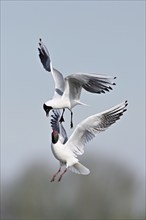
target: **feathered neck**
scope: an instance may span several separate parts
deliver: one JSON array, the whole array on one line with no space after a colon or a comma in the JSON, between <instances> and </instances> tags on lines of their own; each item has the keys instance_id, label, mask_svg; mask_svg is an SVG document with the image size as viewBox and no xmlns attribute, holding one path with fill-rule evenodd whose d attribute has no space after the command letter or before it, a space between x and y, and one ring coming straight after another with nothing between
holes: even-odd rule
<instances>
[{"instance_id":1,"label":"feathered neck","mask_svg":"<svg viewBox=\"0 0 146 220\"><path fill-rule=\"evenodd\" d=\"M52 136L52 143L55 144L58 142L59 136L57 131L53 129Z\"/></svg>"}]
</instances>

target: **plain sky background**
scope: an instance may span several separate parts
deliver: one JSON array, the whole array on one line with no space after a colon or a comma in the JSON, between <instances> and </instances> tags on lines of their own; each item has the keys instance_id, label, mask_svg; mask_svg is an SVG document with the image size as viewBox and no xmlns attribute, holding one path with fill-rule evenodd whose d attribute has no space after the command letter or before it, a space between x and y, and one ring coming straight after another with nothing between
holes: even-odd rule
<instances>
[{"instance_id":1,"label":"plain sky background","mask_svg":"<svg viewBox=\"0 0 146 220\"><path fill-rule=\"evenodd\" d=\"M53 80L43 68L38 57L38 53L37 49L40 36L49 49L53 62L53 66L59 70L65 75L76 72L86 72L107 74L113 76L117 76L116 84L112 92L101 95L90 94L85 91L82 92L81 100L89 105L89 107L81 106L74 108L74 127L82 120L90 115L107 109L127 99L129 104L128 110L120 120L106 131L96 137L86 148L84 157L88 162L88 154L95 155L100 155L118 161L129 169L136 175L141 189L144 190L145 168L145 132L144 128L145 120L145 34L145 16L144 1L81 1L77 2L57 1L2 1L1 4L1 108L1 168L3 181L9 181L15 178L33 160L43 160L54 165L54 169L52 173L58 168L58 163L54 158L51 152L50 145L50 137L51 131L49 121L42 108L42 104L52 97L54 88ZM66 110L65 117L66 121L65 126L69 135L72 131L69 127L70 113ZM97 167L90 167L91 173Z\"/></svg>"}]
</instances>

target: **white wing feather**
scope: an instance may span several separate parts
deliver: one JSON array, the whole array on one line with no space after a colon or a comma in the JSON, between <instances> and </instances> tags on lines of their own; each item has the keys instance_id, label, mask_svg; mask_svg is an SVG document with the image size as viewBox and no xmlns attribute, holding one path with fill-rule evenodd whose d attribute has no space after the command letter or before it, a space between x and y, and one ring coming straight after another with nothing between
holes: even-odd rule
<instances>
[{"instance_id":1,"label":"white wing feather","mask_svg":"<svg viewBox=\"0 0 146 220\"><path fill-rule=\"evenodd\" d=\"M65 145L68 148L76 155L82 155L84 152L84 147L86 143L94 138L96 134L102 131L104 131L110 126L116 122L123 114L127 109L126 108L127 104L128 105L127 101L124 102L110 109L105 111L91 116L87 118L77 125L76 129L74 131Z\"/></svg>"},{"instance_id":2,"label":"white wing feather","mask_svg":"<svg viewBox=\"0 0 146 220\"><path fill-rule=\"evenodd\" d=\"M54 81L55 85L55 89L54 96L57 95L62 96L64 91L65 85L65 81L62 74L56 69L54 67L52 71L51 71Z\"/></svg>"}]
</instances>

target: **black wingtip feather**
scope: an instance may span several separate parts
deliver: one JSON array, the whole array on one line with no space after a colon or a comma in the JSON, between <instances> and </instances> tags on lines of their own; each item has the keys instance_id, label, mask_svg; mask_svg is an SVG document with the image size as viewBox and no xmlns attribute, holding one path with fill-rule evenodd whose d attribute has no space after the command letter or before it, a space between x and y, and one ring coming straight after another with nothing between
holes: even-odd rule
<instances>
[{"instance_id":1,"label":"black wingtip feather","mask_svg":"<svg viewBox=\"0 0 146 220\"><path fill-rule=\"evenodd\" d=\"M125 104L125 108L128 104L128 101L126 99Z\"/></svg>"},{"instance_id":2,"label":"black wingtip feather","mask_svg":"<svg viewBox=\"0 0 146 220\"><path fill-rule=\"evenodd\" d=\"M123 112L127 111L127 109L124 109Z\"/></svg>"},{"instance_id":3,"label":"black wingtip feather","mask_svg":"<svg viewBox=\"0 0 146 220\"><path fill-rule=\"evenodd\" d=\"M109 92L109 89L111 88L107 87L109 88L105 88L105 90Z\"/></svg>"}]
</instances>

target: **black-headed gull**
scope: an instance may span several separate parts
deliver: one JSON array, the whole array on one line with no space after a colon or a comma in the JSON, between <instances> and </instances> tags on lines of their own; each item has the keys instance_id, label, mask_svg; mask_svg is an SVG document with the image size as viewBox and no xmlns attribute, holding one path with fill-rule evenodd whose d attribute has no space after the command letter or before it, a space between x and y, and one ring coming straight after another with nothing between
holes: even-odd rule
<instances>
[{"instance_id":1,"label":"black-headed gull","mask_svg":"<svg viewBox=\"0 0 146 220\"><path fill-rule=\"evenodd\" d=\"M46 112L46 116L48 116L51 109L63 109L62 118L59 120L64 121L63 116L66 107L69 109L71 113L71 127L73 127L73 124L72 119L73 115L72 108L76 106L77 105L87 105L80 101L80 97L82 88L83 88L87 91L93 93L98 93L98 94L107 92L108 91L112 90L112 85L116 85L112 81L117 78L116 77L112 77L100 74L80 73L71 74L64 78L62 74L59 71L52 67L52 64L49 52L48 52L47 48L43 43L41 39L40 38L39 46L38 51L39 49L39 56L42 64L45 69L49 72L51 72L53 78L55 83L55 90L54 95L52 99L44 103L43 108Z\"/></svg>"},{"instance_id":2,"label":"black-headed gull","mask_svg":"<svg viewBox=\"0 0 146 220\"><path fill-rule=\"evenodd\" d=\"M65 169L58 179L58 181L60 181L63 175L64 175L68 168L73 172L78 174L87 175L90 173L89 169L82 165L77 158L78 155L82 155L84 152L84 147L88 141L92 140L95 136L98 133L104 131L118 120L123 114L126 110L126 106L129 105L127 101L124 102L110 109L97 114L91 116L87 118L78 124L69 139L68 140L66 134L65 130L62 125L59 121L60 114L54 110L53 109L54 115L52 115L51 123L52 127L52 143L51 145L52 151L56 159L60 161L60 167L58 171L53 176L50 182L54 181L57 175L61 170L61 166L65 165Z\"/></svg>"}]
</instances>

